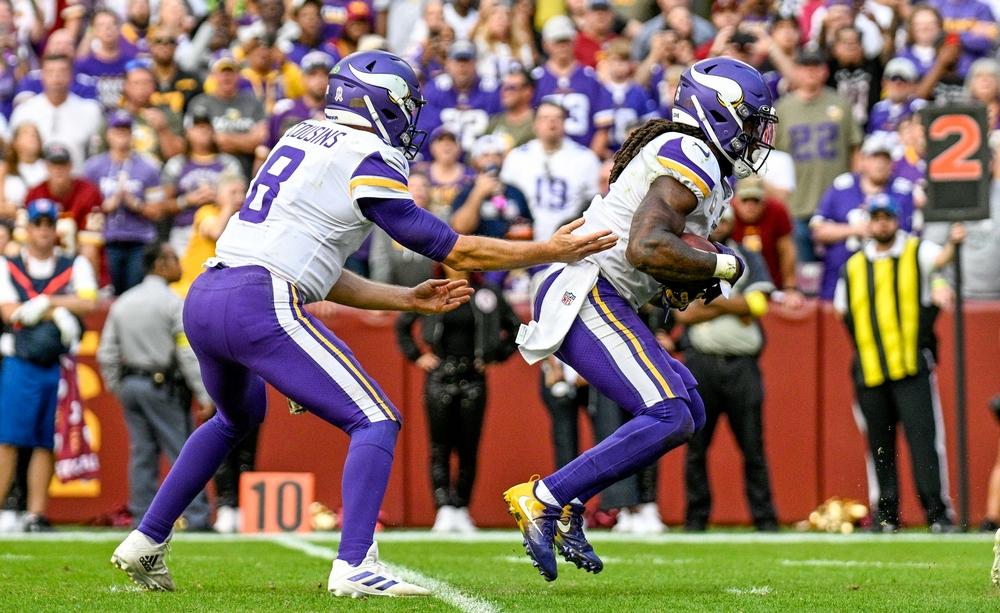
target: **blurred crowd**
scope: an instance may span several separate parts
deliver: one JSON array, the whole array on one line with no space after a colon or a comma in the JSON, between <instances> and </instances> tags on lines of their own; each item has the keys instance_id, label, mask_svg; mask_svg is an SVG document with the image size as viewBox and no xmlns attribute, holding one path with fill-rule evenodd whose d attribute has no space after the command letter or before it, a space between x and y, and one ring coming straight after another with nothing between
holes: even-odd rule
<instances>
[{"instance_id":1,"label":"blurred crowd","mask_svg":"<svg viewBox=\"0 0 1000 613\"><path fill-rule=\"evenodd\" d=\"M253 175L285 130L303 119L323 116L328 72L339 58L358 50L385 49L405 57L418 72L427 102L418 123L429 135L411 170L409 186L415 201L463 232L499 237L545 239L564 222L579 216L596 194L607 193L612 156L633 130L649 118L668 117L682 70L697 60L725 54L759 67L773 93L780 121L764 173L735 183L730 240L762 260L773 284L770 298L795 310L810 296L832 301L843 266L871 235L870 210L890 203L901 228L943 244L949 237L948 225L925 223L925 143L921 109L960 101L985 105L991 126L990 147L1000 147L1000 0L713 0L217 0L0 0L0 252L16 258L32 239L32 227L53 218L59 254L81 256L101 297L119 296L177 257L179 274L156 273L183 297L228 220L242 205ZM349 261L348 268L377 280L412 285L438 271L378 230ZM964 279L967 297L1000 300L1000 231L988 220L966 224ZM476 278L479 285L494 287L515 306L528 300L531 270ZM543 387L549 395L575 384L574 375L551 363ZM467 506L466 495L436 491L439 504ZM1000 213L1000 183L990 195L993 217ZM431 372L442 363L436 357L417 364ZM773 512L762 502L762 523L772 524ZM951 299L945 290L934 295L946 307Z\"/></svg>"}]
</instances>

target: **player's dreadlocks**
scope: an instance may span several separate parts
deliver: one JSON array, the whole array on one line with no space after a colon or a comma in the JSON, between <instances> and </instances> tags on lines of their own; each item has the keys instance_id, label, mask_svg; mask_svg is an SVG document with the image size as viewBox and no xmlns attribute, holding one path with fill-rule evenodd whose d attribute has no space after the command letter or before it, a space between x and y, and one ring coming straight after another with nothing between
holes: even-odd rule
<instances>
[{"instance_id":1,"label":"player's dreadlocks","mask_svg":"<svg viewBox=\"0 0 1000 613\"><path fill-rule=\"evenodd\" d=\"M610 183L614 182L624 170L627 165L639 152L644 146L657 137L668 132L677 132L697 138L707 142L707 138L700 128L663 119L655 119L649 121L632 132L615 155L610 177Z\"/></svg>"}]
</instances>

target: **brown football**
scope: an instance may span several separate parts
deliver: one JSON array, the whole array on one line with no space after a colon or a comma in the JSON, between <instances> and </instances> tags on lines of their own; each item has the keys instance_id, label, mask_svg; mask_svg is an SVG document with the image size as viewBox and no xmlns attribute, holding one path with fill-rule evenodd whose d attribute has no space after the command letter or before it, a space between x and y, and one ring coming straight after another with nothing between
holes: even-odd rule
<instances>
[{"instance_id":1,"label":"brown football","mask_svg":"<svg viewBox=\"0 0 1000 613\"><path fill-rule=\"evenodd\" d=\"M685 232L680 236L681 240L689 246L693 248L712 253L718 253L718 250L712 242L696 234Z\"/></svg>"}]
</instances>

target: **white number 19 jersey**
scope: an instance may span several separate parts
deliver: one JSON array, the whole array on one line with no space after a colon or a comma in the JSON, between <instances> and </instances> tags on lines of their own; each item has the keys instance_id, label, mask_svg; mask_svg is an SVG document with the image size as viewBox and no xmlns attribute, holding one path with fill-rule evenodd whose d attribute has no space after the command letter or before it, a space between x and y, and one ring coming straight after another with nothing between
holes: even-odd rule
<instances>
[{"instance_id":1,"label":"white number 19 jersey","mask_svg":"<svg viewBox=\"0 0 1000 613\"><path fill-rule=\"evenodd\" d=\"M258 265L295 284L306 302L323 300L340 277L344 261L356 251L371 230L372 222L363 216L357 201L363 198L411 198L407 188L408 163L400 152L386 144L374 134L324 120L307 120L289 129L274 147L249 187L246 199L238 214L230 219L217 244L216 256L228 266Z\"/></svg>"}]
</instances>

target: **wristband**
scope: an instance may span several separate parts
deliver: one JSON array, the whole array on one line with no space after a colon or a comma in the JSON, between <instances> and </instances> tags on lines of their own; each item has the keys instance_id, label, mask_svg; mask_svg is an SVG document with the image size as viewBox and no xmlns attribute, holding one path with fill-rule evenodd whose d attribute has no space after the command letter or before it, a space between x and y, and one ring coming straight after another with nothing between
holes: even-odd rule
<instances>
[{"instance_id":1,"label":"wristband","mask_svg":"<svg viewBox=\"0 0 1000 613\"><path fill-rule=\"evenodd\" d=\"M735 256L727 254L716 254L716 266L713 276L720 279L729 280L737 274L739 267Z\"/></svg>"},{"instance_id":2,"label":"wristband","mask_svg":"<svg viewBox=\"0 0 1000 613\"><path fill-rule=\"evenodd\" d=\"M187 198L183 195L181 195L176 198L176 204L178 208L182 210L187 208Z\"/></svg>"}]
</instances>

